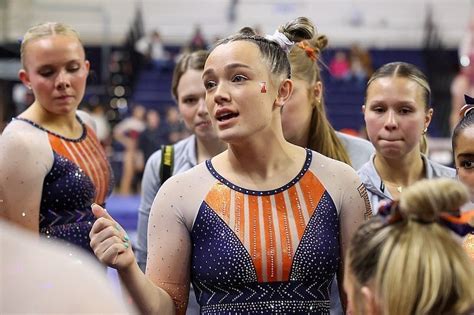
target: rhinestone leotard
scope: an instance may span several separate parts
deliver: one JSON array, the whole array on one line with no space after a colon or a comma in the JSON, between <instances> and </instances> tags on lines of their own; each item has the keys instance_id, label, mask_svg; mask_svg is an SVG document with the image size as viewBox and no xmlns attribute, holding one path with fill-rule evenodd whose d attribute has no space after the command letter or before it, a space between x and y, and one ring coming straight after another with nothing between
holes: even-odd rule
<instances>
[{"instance_id":1,"label":"rhinestone leotard","mask_svg":"<svg viewBox=\"0 0 474 315\"><path fill-rule=\"evenodd\" d=\"M112 185L112 172L104 151L93 130L85 124L77 117L83 128L83 133L79 139L69 139L50 131L31 121L23 118L15 118L19 120L24 121L46 132L53 152L54 159L52 167L44 180L40 208L40 232L48 238L60 239L79 246L91 252L89 234L90 230L95 220L91 210L91 204L94 202L101 205L105 205L105 199L111 191Z\"/></svg>"},{"instance_id":2,"label":"rhinestone leotard","mask_svg":"<svg viewBox=\"0 0 474 315\"><path fill-rule=\"evenodd\" d=\"M320 181L310 169L312 154L308 149L305 163L300 173L288 184L278 189L270 191L256 191L246 190L231 183L217 173L211 162L207 160L207 168L218 181L212 186L199 210L191 232L192 246L192 279L202 314L246 314L250 313L269 314L279 313L322 314L329 314L329 297L330 285L340 263L339 224L337 210L330 196Z\"/></svg>"}]
</instances>

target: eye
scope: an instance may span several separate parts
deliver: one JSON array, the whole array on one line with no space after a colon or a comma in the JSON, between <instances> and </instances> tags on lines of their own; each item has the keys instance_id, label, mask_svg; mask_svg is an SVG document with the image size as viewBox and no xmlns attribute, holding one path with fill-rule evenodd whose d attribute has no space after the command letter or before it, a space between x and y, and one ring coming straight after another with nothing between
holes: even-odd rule
<instances>
[{"instance_id":1,"label":"eye","mask_svg":"<svg viewBox=\"0 0 474 315\"><path fill-rule=\"evenodd\" d=\"M385 108L384 108L380 106L374 106L376 107L372 107L371 110L374 112L379 113L383 113L385 112Z\"/></svg>"},{"instance_id":2,"label":"eye","mask_svg":"<svg viewBox=\"0 0 474 315\"><path fill-rule=\"evenodd\" d=\"M183 103L189 105L191 105L195 104L198 100L198 98L194 97L187 97L183 99Z\"/></svg>"},{"instance_id":3,"label":"eye","mask_svg":"<svg viewBox=\"0 0 474 315\"><path fill-rule=\"evenodd\" d=\"M51 69L43 69L38 72L41 76L45 77L49 77L49 76L53 75L54 71Z\"/></svg>"},{"instance_id":4,"label":"eye","mask_svg":"<svg viewBox=\"0 0 474 315\"><path fill-rule=\"evenodd\" d=\"M465 169L474 169L474 161L470 160L464 160L460 161L460 167L461 167Z\"/></svg>"},{"instance_id":5,"label":"eye","mask_svg":"<svg viewBox=\"0 0 474 315\"><path fill-rule=\"evenodd\" d=\"M209 90L215 87L216 86L216 82L212 80L208 80L204 82L204 86L206 90Z\"/></svg>"},{"instance_id":6,"label":"eye","mask_svg":"<svg viewBox=\"0 0 474 315\"><path fill-rule=\"evenodd\" d=\"M67 69L68 72L75 72L79 70L80 68L80 66L78 65L74 65L76 66L72 66Z\"/></svg>"},{"instance_id":7,"label":"eye","mask_svg":"<svg viewBox=\"0 0 474 315\"><path fill-rule=\"evenodd\" d=\"M403 115L409 114L409 113L413 112L411 108L402 108L401 110L400 108L400 113Z\"/></svg>"},{"instance_id":8,"label":"eye","mask_svg":"<svg viewBox=\"0 0 474 315\"><path fill-rule=\"evenodd\" d=\"M238 74L239 75L235 75L232 79L232 82L243 82L249 79L246 76Z\"/></svg>"}]
</instances>

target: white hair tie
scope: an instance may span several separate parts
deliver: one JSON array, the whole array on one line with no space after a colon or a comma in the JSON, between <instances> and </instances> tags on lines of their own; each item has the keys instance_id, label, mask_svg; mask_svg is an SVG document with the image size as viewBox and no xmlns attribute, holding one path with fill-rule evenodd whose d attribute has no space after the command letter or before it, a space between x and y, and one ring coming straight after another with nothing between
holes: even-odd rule
<instances>
[{"instance_id":1,"label":"white hair tie","mask_svg":"<svg viewBox=\"0 0 474 315\"><path fill-rule=\"evenodd\" d=\"M292 41L288 39L286 35L276 30L273 35L265 35L265 39L272 41L276 43L288 54L295 43Z\"/></svg>"}]
</instances>

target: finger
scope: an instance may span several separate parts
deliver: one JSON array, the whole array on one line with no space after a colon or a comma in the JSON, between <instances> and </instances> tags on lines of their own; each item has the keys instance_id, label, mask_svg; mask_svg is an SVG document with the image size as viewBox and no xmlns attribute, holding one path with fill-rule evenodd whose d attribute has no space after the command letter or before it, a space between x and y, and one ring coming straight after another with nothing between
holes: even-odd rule
<instances>
[{"instance_id":1,"label":"finger","mask_svg":"<svg viewBox=\"0 0 474 315\"><path fill-rule=\"evenodd\" d=\"M91 229L90 234L96 234L103 230L108 228L109 227L114 227L118 230L121 230L118 228L118 224L116 222L109 219L103 218L98 218L94 223Z\"/></svg>"},{"instance_id":2,"label":"finger","mask_svg":"<svg viewBox=\"0 0 474 315\"><path fill-rule=\"evenodd\" d=\"M110 215L106 210L106 209L97 204L93 203L91 206L92 211L94 215L97 219L101 218L105 218L110 220L114 222L116 222Z\"/></svg>"},{"instance_id":3,"label":"finger","mask_svg":"<svg viewBox=\"0 0 474 315\"><path fill-rule=\"evenodd\" d=\"M110 230L113 228L109 227L108 229L104 230L97 234L93 235L93 237L91 237L90 245L94 250L98 248L107 241L109 245L114 242L115 239L117 243L120 242L129 242L122 235L115 231Z\"/></svg>"},{"instance_id":4,"label":"finger","mask_svg":"<svg viewBox=\"0 0 474 315\"><path fill-rule=\"evenodd\" d=\"M103 255L107 250L117 244L121 245L126 248L128 248L129 247L128 242L123 241L122 239L116 236L113 236L101 242L94 246L90 246L93 248L94 252L98 257ZM127 243L127 245L124 244Z\"/></svg>"},{"instance_id":5,"label":"finger","mask_svg":"<svg viewBox=\"0 0 474 315\"><path fill-rule=\"evenodd\" d=\"M101 259L101 260L105 262L109 262L112 265L117 265L118 260L120 259L120 255L125 253L127 249L123 244L114 244L114 245L110 247L102 254Z\"/></svg>"}]
</instances>

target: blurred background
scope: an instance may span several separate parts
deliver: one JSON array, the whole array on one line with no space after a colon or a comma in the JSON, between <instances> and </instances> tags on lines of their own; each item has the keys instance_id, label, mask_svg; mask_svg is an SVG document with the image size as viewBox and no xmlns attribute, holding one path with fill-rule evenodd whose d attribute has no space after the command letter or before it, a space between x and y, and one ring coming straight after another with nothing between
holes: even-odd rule
<instances>
[{"instance_id":1,"label":"blurred background","mask_svg":"<svg viewBox=\"0 0 474 315\"><path fill-rule=\"evenodd\" d=\"M393 61L405 61L417 65L429 78L433 92L432 99L435 115L429 130L430 156L447 165L452 163L450 149L450 108L459 106L460 96L474 88L474 77L470 57L474 52L474 23L472 19L473 0L170 0L0 0L0 132L9 121L33 102L33 97L16 77L20 67L19 43L24 32L33 25L47 21L59 21L72 25L80 34L91 64L91 72L85 97L81 109L89 111L96 121L100 140L106 148L115 174L116 188L108 203L109 211L117 213L119 221L131 232L135 229L140 190L141 175L147 158L163 144L175 142L188 135L170 93L172 69L181 52L210 47L217 39L225 37L245 26L253 27L263 34L272 34L277 26L298 16L307 16L317 25L318 32L329 36L329 47L321 55L322 71L328 115L335 129L363 137L365 133L361 111L367 77L382 64ZM123 179L123 159L126 148L125 139L136 147L132 177Z\"/></svg>"}]
</instances>

